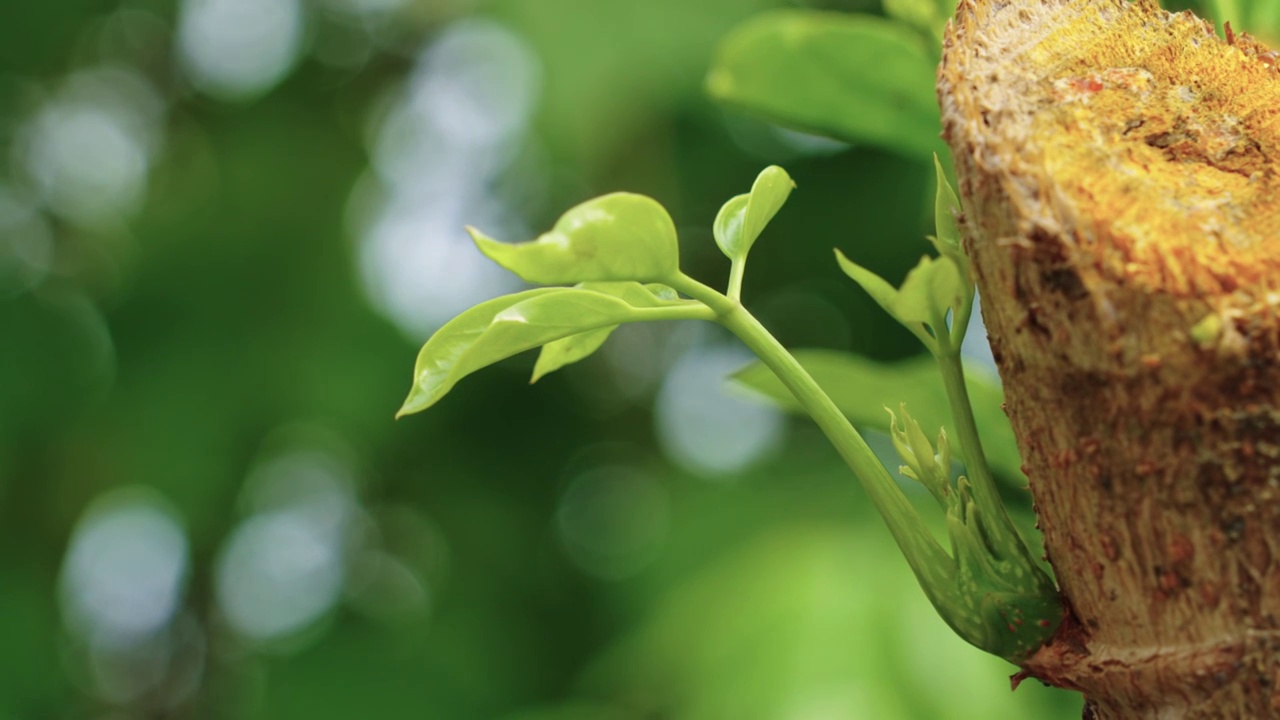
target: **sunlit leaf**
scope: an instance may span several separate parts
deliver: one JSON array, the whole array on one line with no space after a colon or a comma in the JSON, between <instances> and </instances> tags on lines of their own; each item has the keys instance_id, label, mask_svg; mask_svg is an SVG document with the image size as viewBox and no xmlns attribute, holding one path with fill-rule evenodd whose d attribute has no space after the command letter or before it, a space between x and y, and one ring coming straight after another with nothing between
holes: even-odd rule
<instances>
[{"instance_id":1,"label":"sunlit leaf","mask_svg":"<svg viewBox=\"0 0 1280 720\"><path fill-rule=\"evenodd\" d=\"M569 210L557 221L552 230L529 242L514 244L505 243L489 238L472 227L468 230L479 249L488 257L528 282L543 284L571 284L586 281L665 281L678 272L678 244L675 226L665 209L652 198L629 193L615 193L590 200Z\"/></svg>"},{"instance_id":2,"label":"sunlit leaf","mask_svg":"<svg viewBox=\"0 0 1280 720\"><path fill-rule=\"evenodd\" d=\"M861 356L830 350L799 350L793 354L842 411L855 425L889 432L889 416L883 408L897 409L904 402L912 415L929 433L945 427L950 438L958 437L952 423L944 386L936 363L931 357L923 356L895 363L880 363ZM1002 409L1003 394L998 384L979 373L966 373L966 380L976 421L981 431L985 454L994 471L1005 479L1022 479L1021 460L1011 426ZM803 411L787 389L765 365L757 362L732 376L735 382L763 395L786 410L799 413ZM967 449L958 448L962 456Z\"/></svg>"},{"instance_id":3,"label":"sunlit leaf","mask_svg":"<svg viewBox=\"0 0 1280 720\"><path fill-rule=\"evenodd\" d=\"M601 347L617 326L611 326L581 333L548 343L541 350L531 378L531 383L535 383L547 374L588 357ZM619 297L635 307L655 307L679 304L675 291L666 286L657 284L643 285L633 282L597 282L580 284L580 287Z\"/></svg>"},{"instance_id":4,"label":"sunlit leaf","mask_svg":"<svg viewBox=\"0 0 1280 720\"><path fill-rule=\"evenodd\" d=\"M922 36L903 24L877 17L801 10L779 10L759 15L736 28L721 45L707 81L710 94L720 101L741 107L784 125L849 141L874 144L925 160L942 148L934 85L936 63Z\"/></svg>"},{"instance_id":5,"label":"sunlit leaf","mask_svg":"<svg viewBox=\"0 0 1280 720\"><path fill-rule=\"evenodd\" d=\"M723 206L716 219L714 226L714 236L719 247L731 260L745 257L756 240L769 222L785 203L795 185L786 171L777 166L769 166L757 176L750 193L734 197Z\"/></svg>"},{"instance_id":6,"label":"sunlit leaf","mask_svg":"<svg viewBox=\"0 0 1280 720\"><path fill-rule=\"evenodd\" d=\"M511 356L575 334L638 320L650 319L653 308L637 308L617 297L584 288L547 288L527 291L494 299L466 311L437 331L422 348L415 366L413 387L398 416L425 410L445 395L459 380L480 369Z\"/></svg>"}]
</instances>

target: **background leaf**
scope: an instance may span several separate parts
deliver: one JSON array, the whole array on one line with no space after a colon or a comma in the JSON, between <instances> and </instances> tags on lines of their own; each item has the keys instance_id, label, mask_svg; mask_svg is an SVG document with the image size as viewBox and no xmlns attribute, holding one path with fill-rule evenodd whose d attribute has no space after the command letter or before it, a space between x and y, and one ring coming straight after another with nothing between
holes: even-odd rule
<instances>
[{"instance_id":1,"label":"background leaf","mask_svg":"<svg viewBox=\"0 0 1280 720\"><path fill-rule=\"evenodd\" d=\"M781 124L853 142L869 143L923 159L945 150L939 138L940 126L934 88L935 61L918 34L904 25L877 17L798 10L782 10L759 15L741 25L722 43L707 80L709 92L721 102L739 106Z\"/></svg>"},{"instance_id":2,"label":"background leaf","mask_svg":"<svg viewBox=\"0 0 1280 720\"><path fill-rule=\"evenodd\" d=\"M839 351L810 349L794 351L794 355L854 425L889 432L889 417L883 407L896 408L905 402L909 411L931 437L938 427L945 427L950 438L957 439L939 370L932 356L922 356L894 363L883 363ZM1023 482L1020 456L1012 429L1002 409L1003 394L998 384L978 373L968 372L966 378L975 417L981 432L986 457L994 471L1007 480ZM765 365L754 363L733 376L734 382L764 396L792 412L803 412L790 393ZM954 447L963 455L968 449Z\"/></svg>"}]
</instances>

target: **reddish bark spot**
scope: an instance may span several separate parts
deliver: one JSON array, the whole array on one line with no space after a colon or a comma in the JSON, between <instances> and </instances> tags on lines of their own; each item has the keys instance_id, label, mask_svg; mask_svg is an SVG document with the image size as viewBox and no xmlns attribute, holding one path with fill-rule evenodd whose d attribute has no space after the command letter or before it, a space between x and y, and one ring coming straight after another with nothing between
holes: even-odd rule
<instances>
[{"instance_id":1,"label":"reddish bark spot","mask_svg":"<svg viewBox=\"0 0 1280 720\"><path fill-rule=\"evenodd\" d=\"M1176 535L1170 543L1168 549L1168 554L1172 563L1177 564L1188 562L1194 557L1194 547L1188 538L1183 535Z\"/></svg>"},{"instance_id":2,"label":"reddish bark spot","mask_svg":"<svg viewBox=\"0 0 1280 720\"><path fill-rule=\"evenodd\" d=\"M1075 463L1078 458L1078 456L1074 449L1068 448L1053 456L1050 461L1053 466L1057 469L1064 469Z\"/></svg>"},{"instance_id":3,"label":"reddish bark spot","mask_svg":"<svg viewBox=\"0 0 1280 720\"><path fill-rule=\"evenodd\" d=\"M1095 93L1104 89L1103 83L1096 77L1079 77L1072 80L1071 85L1073 90L1083 93Z\"/></svg>"},{"instance_id":4,"label":"reddish bark spot","mask_svg":"<svg viewBox=\"0 0 1280 720\"><path fill-rule=\"evenodd\" d=\"M1119 548L1117 542L1112 534L1108 533L1103 533L1100 538L1100 544L1104 554L1108 561L1115 562L1119 559Z\"/></svg>"},{"instance_id":5,"label":"reddish bark spot","mask_svg":"<svg viewBox=\"0 0 1280 720\"><path fill-rule=\"evenodd\" d=\"M1209 582L1204 582L1200 584L1199 589L1202 603L1209 608L1213 608L1217 606L1220 600L1220 594L1216 585Z\"/></svg>"}]
</instances>

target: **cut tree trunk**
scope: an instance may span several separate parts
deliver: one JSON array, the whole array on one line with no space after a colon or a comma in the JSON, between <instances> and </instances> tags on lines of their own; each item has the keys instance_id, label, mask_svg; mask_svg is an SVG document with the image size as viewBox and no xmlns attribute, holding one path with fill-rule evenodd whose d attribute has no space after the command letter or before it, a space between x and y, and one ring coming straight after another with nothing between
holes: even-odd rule
<instances>
[{"instance_id":1,"label":"cut tree trunk","mask_svg":"<svg viewBox=\"0 0 1280 720\"><path fill-rule=\"evenodd\" d=\"M963 0L947 34L938 83L945 135L952 148L965 207L966 246L974 262L987 323L1049 555L1072 618L1027 664L1027 674L1086 695L1086 713L1101 718L1280 718L1280 80L1275 53L1243 34L1219 38L1211 25L1186 13L1170 15L1151 2L1108 0Z\"/></svg>"}]
</instances>

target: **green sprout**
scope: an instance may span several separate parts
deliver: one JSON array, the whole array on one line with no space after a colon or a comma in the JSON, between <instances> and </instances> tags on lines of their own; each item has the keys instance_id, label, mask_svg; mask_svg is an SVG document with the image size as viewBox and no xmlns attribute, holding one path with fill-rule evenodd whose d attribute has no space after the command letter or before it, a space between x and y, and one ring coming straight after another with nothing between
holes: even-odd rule
<instances>
[{"instance_id":1,"label":"green sprout","mask_svg":"<svg viewBox=\"0 0 1280 720\"><path fill-rule=\"evenodd\" d=\"M890 435L904 465L899 472L925 486L944 511L950 551L940 546L899 486L843 412L805 369L740 302L748 252L796 186L784 169L772 165L759 174L750 192L734 197L722 206L712 229L717 244L731 262L729 285L724 294L686 275L679 267L677 234L671 218L657 202L642 196L619 192L589 201L566 212L549 232L528 243L505 244L468 229L481 252L530 283L550 286L508 295L477 305L446 324L429 339L418 356L412 388L398 416L423 411L438 402L461 378L509 356L541 347L533 380L593 354L620 324L656 320L695 319L716 322L731 331L752 351L820 427L855 474L885 522L930 601L952 629L978 648L1019 664L1051 637L1063 615L1056 588L1020 537L1002 503L982 447L964 379L960 348L974 304L974 284L956 221L960 206L935 156L938 181L935 236L930 239L940 255L923 258L898 289L836 252L841 268L885 310L921 340L941 372L968 477L951 478L951 441L942 429L933 443L904 407L890 412Z\"/></svg>"}]
</instances>

